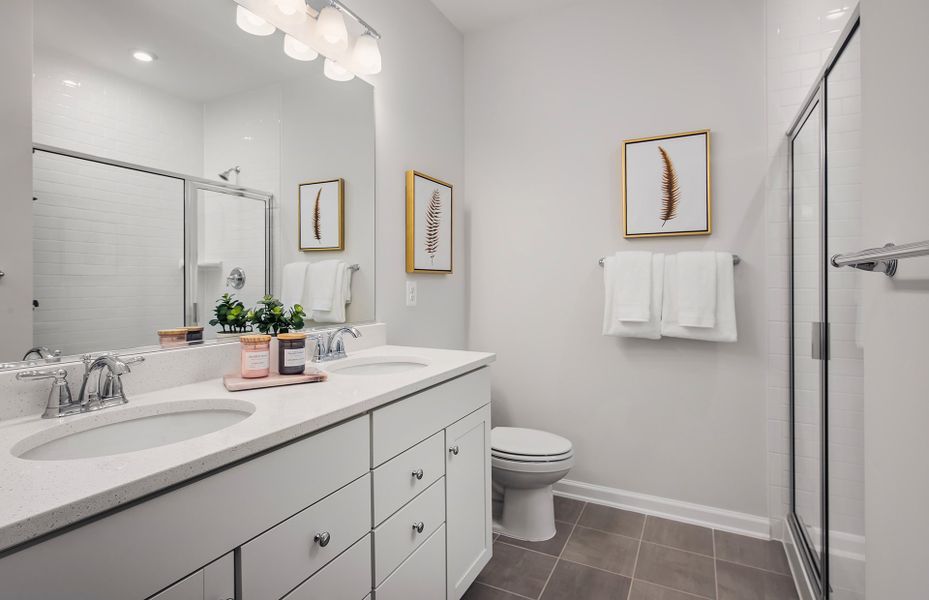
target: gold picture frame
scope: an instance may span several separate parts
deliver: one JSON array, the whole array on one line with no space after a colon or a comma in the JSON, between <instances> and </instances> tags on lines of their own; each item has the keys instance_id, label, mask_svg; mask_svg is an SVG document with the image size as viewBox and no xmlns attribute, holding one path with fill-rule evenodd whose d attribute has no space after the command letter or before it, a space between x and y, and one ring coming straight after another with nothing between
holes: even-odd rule
<instances>
[{"instance_id":1,"label":"gold picture frame","mask_svg":"<svg viewBox=\"0 0 929 600\"><path fill-rule=\"evenodd\" d=\"M324 251L343 251L345 246L344 225L344 178L306 182L298 184L297 196L298 204L298 250L303 252ZM332 188L333 184L337 184L337 197L336 202L338 210L337 222L326 215L324 221L321 212L322 192ZM319 188L313 201L312 220L304 223L304 192L312 192L312 188ZM331 194L327 194L327 205L332 206Z\"/></svg>"},{"instance_id":2,"label":"gold picture frame","mask_svg":"<svg viewBox=\"0 0 929 600\"><path fill-rule=\"evenodd\" d=\"M453 274L454 238L453 216L454 210L453 185L415 170L408 170L406 174L406 269L408 273ZM423 193L429 196L429 201L417 196L417 186L424 191L430 188L434 191Z\"/></svg>"},{"instance_id":3,"label":"gold picture frame","mask_svg":"<svg viewBox=\"0 0 929 600\"><path fill-rule=\"evenodd\" d=\"M637 238L706 235L712 234L712 198L710 129L623 140L622 145L622 226L624 238ZM656 142L666 140L681 140L685 138L687 142L679 142L677 146L678 155L684 165L684 177L679 176L672 155ZM687 213L683 219L668 230L661 230L677 217L680 206L687 201ZM630 162L635 162L638 168L644 172L631 172ZM657 185L660 193L654 195L656 174L660 180ZM697 157L702 154L705 167L698 164ZM638 178L633 183L634 190L630 193L630 182L631 178ZM705 176L705 186L698 183L700 176ZM679 188L684 179L687 185L683 191ZM705 209L701 206L705 189ZM652 153L648 146L653 146L657 153ZM702 136L705 141L700 145L698 138ZM654 171L656 161L659 165L658 172ZM639 154L648 151L651 155Z\"/></svg>"}]
</instances>

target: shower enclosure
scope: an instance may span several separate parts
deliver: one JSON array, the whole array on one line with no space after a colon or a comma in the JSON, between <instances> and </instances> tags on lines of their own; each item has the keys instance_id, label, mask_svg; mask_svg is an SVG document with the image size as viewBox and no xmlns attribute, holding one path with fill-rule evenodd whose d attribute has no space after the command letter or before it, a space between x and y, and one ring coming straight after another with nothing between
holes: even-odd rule
<instances>
[{"instance_id":1,"label":"shower enclosure","mask_svg":"<svg viewBox=\"0 0 929 600\"><path fill-rule=\"evenodd\" d=\"M863 477L863 398L862 389L863 352L860 335L860 281L853 273L831 267L829 257L845 248L860 247L860 197L861 123L859 17L856 9L787 135L790 197L790 454L791 462L790 483L789 544L803 570L813 596L818 599L863 598L864 544Z\"/></svg>"}]
</instances>

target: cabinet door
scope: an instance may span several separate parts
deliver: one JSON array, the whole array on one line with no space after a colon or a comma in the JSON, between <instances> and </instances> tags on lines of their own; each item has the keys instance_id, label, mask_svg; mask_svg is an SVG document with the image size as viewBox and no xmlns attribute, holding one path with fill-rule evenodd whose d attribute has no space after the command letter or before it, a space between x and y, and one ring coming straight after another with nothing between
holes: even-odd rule
<instances>
[{"instance_id":1,"label":"cabinet door","mask_svg":"<svg viewBox=\"0 0 929 600\"><path fill-rule=\"evenodd\" d=\"M150 598L149 600L231 600L235 597L234 586L234 564L233 553L230 553L210 564Z\"/></svg>"},{"instance_id":2,"label":"cabinet door","mask_svg":"<svg viewBox=\"0 0 929 600\"><path fill-rule=\"evenodd\" d=\"M486 405L446 429L446 476L447 570L448 600L459 600L492 556L491 477L490 448L490 405Z\"/></svg>"}]
</instances>

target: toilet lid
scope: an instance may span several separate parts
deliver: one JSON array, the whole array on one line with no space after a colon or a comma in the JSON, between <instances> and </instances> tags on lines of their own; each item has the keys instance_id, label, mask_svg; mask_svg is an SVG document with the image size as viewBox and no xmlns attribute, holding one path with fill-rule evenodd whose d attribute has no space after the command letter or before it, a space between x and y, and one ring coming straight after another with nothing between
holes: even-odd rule
<instances>
[{"instance_id":1,"label":"toilet lid","mask_svg":"<svg viewBox=\"0 0 929 600\"><path fill-rule=\"evenodd\" d=\"M532 456L553 456L564 455L572 450L572 445L570 441L560 436L548 432L524 428L502 427L494 427L491 433L492 450L511 455Z\"/></svg>"}]
</instances>

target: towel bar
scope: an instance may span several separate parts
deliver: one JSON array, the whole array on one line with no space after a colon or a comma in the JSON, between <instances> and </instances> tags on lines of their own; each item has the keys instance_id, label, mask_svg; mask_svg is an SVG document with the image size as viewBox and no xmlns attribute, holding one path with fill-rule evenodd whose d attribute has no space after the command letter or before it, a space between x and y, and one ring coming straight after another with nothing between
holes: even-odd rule
<instances>
[{"instance_id":1,"label":"towel bar","mask_svg":"<svg viewBox=\"0 0 929 600\"><path fill-rule=\"evenodd\" d=\"M898 245L888 243L884 247L867 249L859 252L847 254L835 254L830 261L833 266L837 268L847 266L862 270L876 272L882 272L889 277L893 277L896 272L898 260L906 258L929 255L929 240L920 242Z\"/></svg>"},{"instance_id":2,"label":"towel bar","mask_svg":"<svg viewBox=\"0 0 929 600\"><path fill-rule=\"evenodd\" d=\"M360 270L360 266L357 264L352 264L347 268L351 271L355 272L359 270Z\"/></svg>"},{"instance_id":3,"label":"towel bar","mask_svg":"<svg viewBox=\"0 0 929 600\"><path fill-rule=\"evenodd\" d=\"M737 265L741 263L741 259L739 255L733 254L732 256L734 265ZM598 264L602 267L604 264L605 257L601 257L598 261Z\"/></svg>"}]
</instances>

